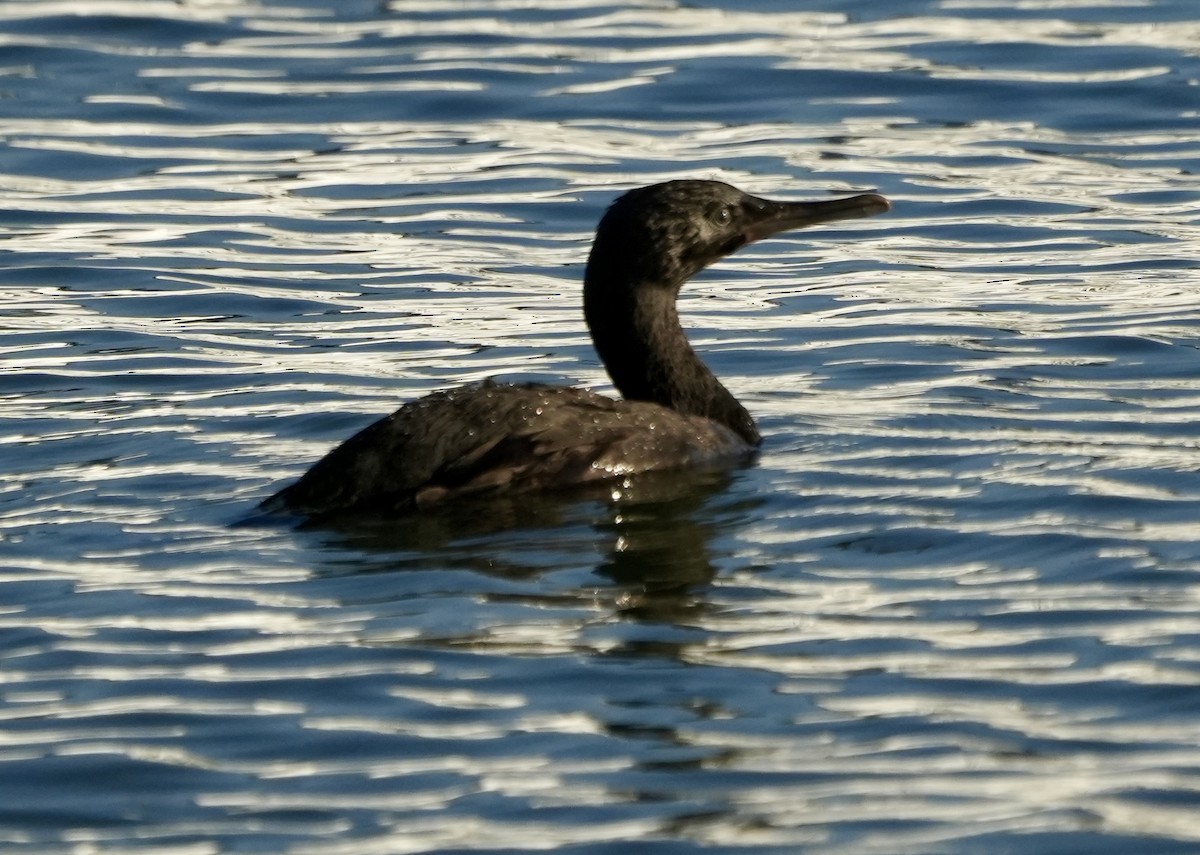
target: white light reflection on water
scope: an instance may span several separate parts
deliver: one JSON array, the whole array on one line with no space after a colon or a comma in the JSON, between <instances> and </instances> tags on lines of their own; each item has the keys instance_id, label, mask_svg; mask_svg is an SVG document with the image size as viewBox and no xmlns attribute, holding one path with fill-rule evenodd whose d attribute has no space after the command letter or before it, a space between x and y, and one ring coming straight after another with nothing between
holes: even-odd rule
<instances>
[{"instance_id":1,"label":"white light reflection on water","mask_svg":"<svg viewBox=\"0 0 1200 855\"><path fill-rule=\"evenodd\" d=\"M1197 172L1195 15L1181 4L924 2L772 12L770 4L533 2L131 3L5 6L0 286L0 565L0 840L13 851L338 852L541 849L766 852L1191 852L1199 839L1200 554L1196 545ZM401 531L266 530L225 525L336 441L406 397L490 374L535 375L606 387L579 319L579 274L595 218L620 188L697 174L789 199L878 189L896 202L888 216L790 235L747 249L688 288L682 305L698 348L760 419L768 440L758 465L674 499L633 487L621 508L522 501L486 520L418 520Z\"/></svg>"}]
</instances>

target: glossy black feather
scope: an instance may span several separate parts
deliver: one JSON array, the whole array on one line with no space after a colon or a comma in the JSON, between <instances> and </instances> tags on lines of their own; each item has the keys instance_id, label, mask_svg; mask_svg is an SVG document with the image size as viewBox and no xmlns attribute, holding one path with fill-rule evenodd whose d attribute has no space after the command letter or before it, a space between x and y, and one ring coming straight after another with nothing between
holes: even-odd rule
<instances>
[{"instance_id":1,"label":"glossy black feather","mask_svg":"<svg viewBox=\"0 0 1200 855\"><path fill-rule=\"evenodd\" d=\"M708 419L682 414L655 404L616 400L579 388L484 383L432 394L410 403L351 437L312 467L302 478L263 503L263 510L319 515L353 508L381 512L412 510L448 500L503 490L521 491L595 482L637 472L658 471L749 455L751 448L732 431Z\"/></svg>"}]
</instances>

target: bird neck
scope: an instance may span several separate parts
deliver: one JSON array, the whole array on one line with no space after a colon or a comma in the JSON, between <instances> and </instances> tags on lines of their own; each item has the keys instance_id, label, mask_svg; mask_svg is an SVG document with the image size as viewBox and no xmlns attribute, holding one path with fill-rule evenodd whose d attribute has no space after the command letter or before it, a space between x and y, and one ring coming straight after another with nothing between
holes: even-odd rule
<instances>
[{"instance_id":1,"label":"bird neck","mask_svg":"<svg viewBox=\"0 0 1200 855\"><path fill-rule=\"evenodd\" d=\"M751 416L699 358L688 341L679 322L676 304L679 285L635 285L605 281L590 265L585 281L585 314L595 347L615 386L626 400L650 401L686 414L704 417L724 425L753 446L762 439Z\"/></svg>"}]
</instances>

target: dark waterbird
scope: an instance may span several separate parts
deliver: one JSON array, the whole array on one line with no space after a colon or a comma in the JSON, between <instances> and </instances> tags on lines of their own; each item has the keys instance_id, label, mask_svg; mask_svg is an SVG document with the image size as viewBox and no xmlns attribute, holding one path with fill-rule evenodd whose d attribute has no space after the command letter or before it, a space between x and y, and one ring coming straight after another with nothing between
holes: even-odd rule
<instances>
[{"instance_id":1,"label":"dark waterbird","mask_svg":"<svg viewBox=\"0 0 1200 855\"><path fill-rule=\"evenodd\" d=\"M750 455L761 439L752 417L693 351L679 323L675 301L684 282L707 265L753 241L787 230L886 212L891 205L875 193L815 202L770 201L716 181L676 180L633 190L616 199L599 223L584 277L584 313L596 350L624 400L615 400L583 389L535 384L510 385L487 382L428 395L373 423L330 452L297 481L261 503L261 510L323 517L362 512L405 512L462 497L602 483L608 479L734 460Z\"/></svg>"}]
</instances>

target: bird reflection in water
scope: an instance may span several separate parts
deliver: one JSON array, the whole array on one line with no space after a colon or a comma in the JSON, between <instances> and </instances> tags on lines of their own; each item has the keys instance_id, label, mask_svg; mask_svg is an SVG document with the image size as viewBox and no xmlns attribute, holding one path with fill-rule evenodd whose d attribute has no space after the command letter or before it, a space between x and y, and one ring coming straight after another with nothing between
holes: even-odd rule
<instances>
[{"instance_id":1,"label":"bird reflection in water","mask_svg":"<svg viewBox=\"0 0 1200 855\"><path fill-rule=\"evenodd\" d=\"M631 620L693 626L706 607L705 592L726 555L718 540L763 499L729 487L738 473L724 466L646 475L604 485L581 496L578 491L453 504L410 517L403 526L380 517L346 518L306 530L323 545L336 547L339 560L328 572L388 572L437 569L461 570L521 582L563 569L559 560L549 566L538 559L559 555L563 547L576 554L583 543L596 552L592 569L598 584L580 586L569 599L586 600ZM526 600L541 593L489 594ZM561 604L565 589L559 588L550 597Z\"/></svg>"}]
</instances>

